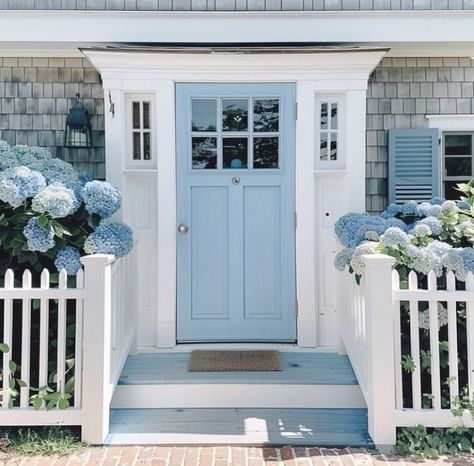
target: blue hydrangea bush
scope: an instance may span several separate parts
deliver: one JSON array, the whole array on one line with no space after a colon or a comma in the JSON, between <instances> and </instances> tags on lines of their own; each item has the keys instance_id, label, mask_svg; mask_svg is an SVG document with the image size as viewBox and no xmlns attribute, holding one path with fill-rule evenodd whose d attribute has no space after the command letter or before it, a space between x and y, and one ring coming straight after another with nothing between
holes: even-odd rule
<instances>
[{"instance_id":1,"label":"blue hydrangea bush","mask_svg":"<svg viewBox=\"0 0 474 466\"><path fill-rule=\"evenodd\" d=\"M29 146L10 146L4 141L0 141L0 273L2 277L7 267L20 272L28 268L36 272L48 267L51 271L65 269L69 275L76 275L81 266L80 257L85 254L102 253L113 254L120 257L129 253L133 246L133 235L131 230L126 224L110 218L121 207L122 199L121 192L105 181L92 180L91 174L77 172L72 165L52 156L46 149Z\"/></svg>"},{"instance_id":2,"label":"blue hydrangea bush","mask_svg":"<svg viewBox=\"0 0 474 466\"><path fill-rule=\"evenodd\" d=\"M361 258L363 254L384 253L396 258L396 268L413 270L426 276L432 269L439 278L448 271L452 271L458 280L464 281L468 272L474 272L474 188L469 184L459 184L460 199L456 201L435 198L428 202L417 203L413 200L400 205L392 204L378 216L372 216L365 213L349 213L341 217L335 224L335 232L344 248L336 255L334 263L336 268L341 271L347 270L359 277L363 272L363 264Z\"/></svg>"},{"instance_id":3,"label":"blue hydrangea bush","mask_svg":"<svg viewBox=\"0 0 474 466\"><path fill-rule=\"evenodd\" d=\"M351 272L359 284L364 270L362 254L384 253L395 258L401 288L407 288L409 272L416 271L419 289L427 289L427 276L431 270L436 274L438 289L446 289L446 272L454 272L456 290L465 290L465 281L469 272L474 272L474 179L467 184L458 184L460 198L456 201L435 198L428 202L419 203L412 201L399 205L391 204L380 215L374 216L363 213L349 213L341 217L335 224L335 232L343 247L335 257L334 265L338 270ZM431 360L429 302L420 301L418 309L420 344L420 361L414 361L411 355L410 336L410 318L411 314L409 302L400 302L400 319L404 407L412 407L411 374L416 366L421 373L422 408L433 408L433 401L431 383ZM456 310L457 328L457 343L459 367L458 381L461 395L456 399L450 399L448 327L448 316L447 303L440 301L437 305L438 316L440 371L442 381L441 394L442 407L454 411L473 396L468 391L466 320L466 304L458 301Z\"/></svg>"}]
</instances>

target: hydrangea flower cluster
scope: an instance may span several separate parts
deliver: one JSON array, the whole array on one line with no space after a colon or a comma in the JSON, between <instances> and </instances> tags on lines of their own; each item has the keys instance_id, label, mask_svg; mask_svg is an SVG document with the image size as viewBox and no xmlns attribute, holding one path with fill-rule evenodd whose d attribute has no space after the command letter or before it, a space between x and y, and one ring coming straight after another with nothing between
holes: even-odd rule
<instances>
[{"instance_id":1,"label":"hydrangea flower cluster","mask_svg":"<svg viewBox=\"0 0 474 466\"><path fill-rule=\"evenodd\" d=\"M122 197L120 191L115 188L110 184L106 182L102 182L95 180L86 183L82 191L82 197L84 201L86 209L91 213L97 214L102 218L107 218L114 214L121 207Z\"/></svg>"},{"instance_id":2,"label":"hydrangea flower cluster","mask_svg":"<svg viewBox=\"0 0 474 466\"><path fill-rule=\"evenodd\" d=\"M395 256L398 266L405 266L426 276L432 269L438 277L451 270L459 280L465 280L469 272L474 273L474 219L471 213L471 205L474 205L474 193L472 198L463 198L459 201L445 200L438 197L429 202L418 203L413 200L400 205L391 204L378 216L371 216L367 214L349 213L341 217L335 224L336 235L344 247L336 256L334 262L335 267L341 271L348 269L358 275L363 274L363 264L361 258L362 254L383 253Z\"/></svg>"},{"instance_id":3,"label":"hydrangea flower cluster","mask_svg":"<svg viewBox=\"0 0 474 466\"><path fill-rule=\"evenodd\" d=\"M32 201L32 209L36 212L44 214L45 213L54 218L63 218L73 213L77 205L77 201L74 192L65 186L60 182L53 182L48 186L37 194L35 196Z\"/></svg>"},{"instance_id":4,"label":"hydrangea flower cluster","mask_svg":"<svg viewBox=\"0 0 474 466\"><path fill-rule=\"evenodd\" d=\"M81 267L80 257L84 254L97 253L104 253L122 256L130 252L133 246L133 235L131 229L122 222L109 218L120 208L122 200L121 192L106 182L93 180L92 175L86 172L78 173L71 164L53 157L50 152L43 148L26 146L11 146L4 141L0 141L0 215L1 213L0 231L5 239L0 246L0 263L8 263L10 267L21 269L32 267L39 271L44 267L63 269L70 275L75 275Z\"/></svg>"},{"instance_id":5,"label":"hydrangea flower cluster","mask_svg":"<svg viewBox=\"0 0 474 466\"><path fill-rule=\"evenodd\" d=\"M80 252L76 247L66 246L65 248L59 251L55 259L54 263L57 269L60 270L64 269L68 275L76 275L79 270L81 269L82 265L80 261Z\"/></svg>"},{"instance_id":6,"label":"hydrangea flower cluster","mask_svg":"<svg viewBox=\"0 0 474 466\"><path fill-rule=\"evenodd\" d=\"M13 167L0 172L0 200L15 208L21 205L26 199L34 196L41 190L46 187L46 183L42 174L31 170L27 167Z\"/></svg>"},{"instance_id":7,"label":"hydrangea flower cluster","mask_svg":"<svg viewBox=\"0 0 474 466\"><path fill-rule=\"evenodd\" d=\"M32 251L45 252L49 250L55 246L54 233L51 229L47 230L39 226L37 220L34 216L28 222L24 228L23 233L27 241L28 248Z\"/></svg>"},{"instance_id":8,"label":"hydrangea flower cluster","mask_svg":"<svg viewBox=\"0 0 474 466\"><path fill-rule=\"evenodd\" d=\"M133 247L133 234L131 229L126 224L110 219L106 219L101 222L97 228L87 239L84 246L85 251L90 254L98 253L111 254L120 257L129 253Z\"/></svg>"}]
</instances>

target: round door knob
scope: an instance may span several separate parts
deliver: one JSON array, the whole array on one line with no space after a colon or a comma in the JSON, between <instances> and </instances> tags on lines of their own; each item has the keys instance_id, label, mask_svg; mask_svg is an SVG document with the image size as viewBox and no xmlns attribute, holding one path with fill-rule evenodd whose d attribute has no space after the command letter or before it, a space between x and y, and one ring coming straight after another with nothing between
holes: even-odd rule
<instances>
[{"instance_id":1,"label":"round door knob","mask_svg":"<svg viewBox=\"0 0 474 466\"><path fill-rule=\"evenodd\" d=\"M187 233L189 230L189 226L183 223L178 226L178 233L183 234Z\"/></svg>"},{"instance_id":2,"label":"round door knob","mask_svg":"<svg viewBox=\"0 0 474 466\"><path fill-rule=\"evenodd\" d=\"M240 184L240 177L237 176L232 178L232 182L235 186L236 185Z\"/></svg>"}]
</instances>

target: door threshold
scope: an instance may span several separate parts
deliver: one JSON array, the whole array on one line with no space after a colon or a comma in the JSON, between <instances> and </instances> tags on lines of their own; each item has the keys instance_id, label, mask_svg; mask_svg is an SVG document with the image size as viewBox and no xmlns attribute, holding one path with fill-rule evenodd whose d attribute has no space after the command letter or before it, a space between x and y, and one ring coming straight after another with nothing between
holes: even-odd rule
<instances>
[{"instance_id":1,"label":"door threshold","mask_svg":"<svg viewBox=\"0 0 474 466\"><path fill-rule=\"evenodd\" d=\"M141 347L137 349L137 353L184 353L199 349L212 350L253 349L279 350L286 352L305 352L328 353L336 353L338 349L334 346L304 347L300 347L295 343L211 343L207 342L205 343L180 343L173 347L169 348L147 347Z\"/></svg>"}]
</instances>

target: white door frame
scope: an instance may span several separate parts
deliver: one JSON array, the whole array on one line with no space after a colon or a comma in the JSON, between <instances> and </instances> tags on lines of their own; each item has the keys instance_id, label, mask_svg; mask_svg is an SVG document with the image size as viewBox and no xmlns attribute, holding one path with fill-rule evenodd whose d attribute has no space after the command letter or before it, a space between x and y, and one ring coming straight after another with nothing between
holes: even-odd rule
<instances>
[{"instance_id":1,"label":"white door frame","mask_svg":"<svg viewBox=\"0 0 474 466\"><path fill-rule=\"evenodd\" d=\"M150 53L85 50L85 54L102 75L106 107L110 97L115 104L115 117L109 110L105 115L107 180L120 187L126 183L124 135L126 131L124 113L126 96L130 93L146 93L155 95L155 119L157 166L157 255L158 259L155 295L156 301L156 340L154 346L160 348L173 348L176 344L176 220L175 82L296 82L298 113L296 125L296 210L298 223L296 233L296 266L297 296L299 312L297 319L298 347L318 347L318 319L322 293L317 278L324 273L332 273L332 270L323 270L316 246L321 233L319 204L315 196L321 179L325 179L324 171L315 170L316 139L319 139L315 108L316 96L323 94L341 94L345 100L345 140L347 144L344 167L336 167L341 176L336 177L342 210L365 210L365 130L367 81L369 76L387 50L354 51L338 53L240 54ZM127 203L134 203L129 192L124 201L124 220L127 221ZM337 344L337 333L330 338L332 347ZM329 169L326 176L334 178L334 171Z\"/></svg>"}]
</instances>

